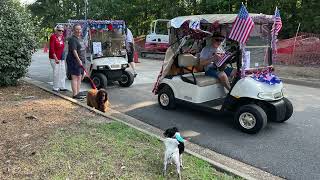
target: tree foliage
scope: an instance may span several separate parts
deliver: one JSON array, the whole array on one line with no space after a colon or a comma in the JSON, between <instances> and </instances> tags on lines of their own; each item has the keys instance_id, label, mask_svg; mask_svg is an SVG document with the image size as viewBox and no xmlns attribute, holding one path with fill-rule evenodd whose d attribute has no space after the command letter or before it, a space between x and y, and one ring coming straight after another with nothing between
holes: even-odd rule
<instances>
[{"instance_id":1,"label":"tree foliage","mask_svg":"<svg viewBox=\"0 0 320 180\"><path fill-rule=\"evenodd\" d=\"M17 80L25 75L27 71L27 69L31 62L31 51L35 46L34 23L30 20L32 19L31 14L26 11L24 7L20 6L19 2L12 0L0 0L0 42L1 46L0 51L0 86L13 85L17 84Z\"/></svg>"},{"instance_id":2,"label":"tree foliage","mask_svg":"<svg viewBox=\"0 0 320 180\"><path fill-rule=\"evenodd\" d=\"M170 19L179 16L195 14L238 13L242 1L234 0L89 0L88 14L88 18L95 19L122 19L126 21L129 26L133 30L135 35L147 34L151 21L157 19ZM276 6L280 9L281 15L283 22L283 29L279 37L286 37L293 36L299 23L301 23L301 30L307 32L320 33L320 13L317 11L320 7L318 0L245 0L244 2L250 13L256 13L273 14ZM84 0L38 0L33 4L29 6L34 15L42 18L41 23L42 27L53 27L56 22L64 22L69 19L84 19L85 9Z\"/></svg>"}]
</instances>

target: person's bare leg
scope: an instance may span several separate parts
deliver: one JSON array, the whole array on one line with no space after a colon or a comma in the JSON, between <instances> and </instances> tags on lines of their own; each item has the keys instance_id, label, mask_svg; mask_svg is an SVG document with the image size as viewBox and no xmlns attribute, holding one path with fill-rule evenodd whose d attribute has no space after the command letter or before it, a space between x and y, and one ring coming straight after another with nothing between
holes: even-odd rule
<instances>
[{"instance_id":1,"label":"person's bare leg","mask_svg":"<svg viewBox=\"0 0 320 180\"><path fill-rule=\"evenodd\" d=\"M236 77L237 70L235 69L234 68L230 74L228 82L229 80L229 83L232 83L234 79L235 75Z\"/></svg>"},{"instance_id":2,"label":"person's bare leg","mask_svg":"<svg viewBox=\"0 0 320 180\"><path fill-rule=\"evenodd\" d=\"M78 75L80 76L77 76L77 93L81 92L80 91L80 88L82 79L82 75Z\"/></svg>"},{"instance_id":3,"label":"person's bare leg","mask_svg":"<svg viewBox=\"0 0 320 180\"><path fill-rule=\"evenodd\" d=\"M220 72L219 77L219 79L226 89L229 91L231 88L228 77L227 76L225 72Z\"/></svg>"},{"instance_id":4,"label":"person's bare leg","mask_svg":"<svg viewBox=\"0 0 320 180\"><path fill-rule=\"evenodd\" d=\"M235 69L233 69L230 75L230 79L232 79L236 76L237 70Z\"/></svg>"},{"instance_id":5,"label":"person's bare leg","mask_svg":"<svg viewBox=\"0 0 320 180\"><path fill-rule=\"evenodd\" d=\"M77 89L78 76L74 75L71 75L72 78L71 83L71 84L73 95L74 96L78 94Z\"/></svg>"},{"instance_id":6,"label":"person's bare leg","mask_svg":"<svg viewBox=\"0 0 320 180\"><path fill-rule=\"evenodd\" d=\"M134 62L130 62L130 65L133 71L135 76L136 76L137 73L135 69L135 63Z\"/></svg>"}]
</instances>

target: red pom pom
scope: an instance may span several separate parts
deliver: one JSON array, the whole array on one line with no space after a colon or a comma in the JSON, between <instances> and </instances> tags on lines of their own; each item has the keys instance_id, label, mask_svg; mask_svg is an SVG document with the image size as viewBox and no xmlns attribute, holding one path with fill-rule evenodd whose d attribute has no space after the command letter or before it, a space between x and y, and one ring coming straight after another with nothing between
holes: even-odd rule
<instances>
[{"instance_id":1,"label":"red pom pom","mask_svg":"<svg viewBox=\"0 0 320 180\"><path fill-rule=\"evenodd\" d=\"M112 24L108 24L108 29L109 31L113 30L113 28Z\"/></svg>"}]
</instances>

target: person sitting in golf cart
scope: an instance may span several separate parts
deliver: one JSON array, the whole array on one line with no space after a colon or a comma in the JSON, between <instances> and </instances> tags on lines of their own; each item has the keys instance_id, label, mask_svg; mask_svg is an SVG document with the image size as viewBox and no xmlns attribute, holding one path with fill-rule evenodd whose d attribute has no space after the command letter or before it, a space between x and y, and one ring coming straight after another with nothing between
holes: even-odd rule
<instances>
[{"instance_id":1,"label":"person sitting in golf cart","mask_svg":"<svg viewBox=\"0 0 320 180\"><path fill-rule=\"evenodd\" d=\"M225 52L223 48L220 45L223 40L224 40L224 36L221 35L221 33L215 32L212 36L212 42L210 46L207 46L203 48L200 54L200 65L204 66L205 74L205 75L219 79L220 81L224 86L227 90L230 90L231 88L228 77L233 78L236 73L236 71L234 68L227 66L224 64L218 68L215 63L220 59L223 58Z\"/></svg>"}]
</instances>

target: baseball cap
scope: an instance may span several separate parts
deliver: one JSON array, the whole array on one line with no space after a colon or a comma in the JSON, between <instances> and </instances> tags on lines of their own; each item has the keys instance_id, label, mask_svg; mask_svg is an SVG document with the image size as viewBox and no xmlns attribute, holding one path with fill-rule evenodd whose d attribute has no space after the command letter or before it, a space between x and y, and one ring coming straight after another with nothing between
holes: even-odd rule
<instances>
[{"instance_id":1,"label":"baseball cap","mask_svg":"<svg viewBox=\"0 0 320 180\"><path fill-rule=\"evenodd\" d=\"M58 24L57 26L56 24L55 30L64 30L64 29L63 25Z\"/></svg>"}]
</instances>

